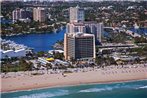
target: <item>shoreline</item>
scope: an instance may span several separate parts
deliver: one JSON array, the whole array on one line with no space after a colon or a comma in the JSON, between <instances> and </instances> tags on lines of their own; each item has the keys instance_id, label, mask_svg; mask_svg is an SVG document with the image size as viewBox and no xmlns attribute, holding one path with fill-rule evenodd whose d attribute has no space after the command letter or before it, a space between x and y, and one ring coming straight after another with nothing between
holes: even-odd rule
<instances>
[{"instance_id":1,"label":"shoreline","mask_svg":"<svg viewBox=\"0 0 147 98\"><path fill-rule=\"evenodd\" d=\"M136 81L147 80L147 67L141 67L137 68L117 69L115 68L107 70L100 69L84 72L75 72L66 74L66 77L64 77L61 73L59 74L46 74L35 76L17 76L14 78L15 77L2 78L1 92L4 93L14 92L21 91L31 90L40 89L53 88L58 87L75 86L81 85L98 84L107 84L112 83L129 82ZM117 70L117 73L113 73L116 72ZM123 73L121 72L124 71ZM26 74L28 73L27 71ZM109 73L110 72L112 73ZM107 74L104 74L105 73Z\"/></svg>"},{"instance_id":2,"label":"shoreline","mask_svg":"<svg viewBox=\"0 0 147 98\"><path fill-rule=\"evenodd\" d=\"M39 32L36 31L36 32L23 33L10 35L3 35L0 37L7 37L20 36L24 35L37 34L49 34L56 33L52 31L43 32L45 31ZM59 33L59 32L55 32L57 33Z\"/></svg>"},{"instance_id":3,"label":"shoreline","mask_svg":"<svg viewBox=\"0 0 147 98\"><path fill-rule=\"evenodd\" d=\"M1 35L1 37L7 37L18 36L23 35L36 34L47 34L58 33L64 30L65 29L64 27L61 31L61 29L57 29L57 31L56 32L52 30L50 31L36 31L23 33L16 34L6 35Z\"/></svg>"},{"instance_id":4,"label":"shoreline","mask_svg":"<svg viewBox=\"0 0 147 98\"><path fill-rule=\"evenodd\" d=\"M142 81L146 81L147 79L140 79L138 80L130 80L126 81L128 80L124 81L126 80L122 81L112 81L104 82L98 83L100 82L96 83L89 83L83 84L85 83L80 84L66 85L56 86L44 87L38 88L28 89L24 90L26 89L22 90L11 91L5 92L1 92L2 94L7 93L13 93L17 92L26 91L38 90L47 89L56 88L69 87L77 86L84 85L94 85L99 84L97 85L106 84L111 84L115 83L113 84L118 83L122 83L135 82Z\"/></svg>"}]
</instances>

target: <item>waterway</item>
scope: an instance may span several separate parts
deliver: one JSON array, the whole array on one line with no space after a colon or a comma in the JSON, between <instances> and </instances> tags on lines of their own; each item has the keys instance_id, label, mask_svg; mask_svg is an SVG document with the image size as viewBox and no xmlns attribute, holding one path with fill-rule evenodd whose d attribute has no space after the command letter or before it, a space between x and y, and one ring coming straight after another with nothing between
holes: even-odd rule
<instances>
[{"instance_id":1,"label":"waterway","mask_svg":"<svg viewBox=\"0 0 147 98\"><path fill-rule=\"evenodd\" d=\"M1 37L4 39L14 41L15 43L22 44L31 48L33 48L35 52L42 51L46 51L51 50L54 48L52 47L57 41L62 40L63 40L65 31L65 29L57 33L51 33L35 34L29 34L23 35L11 36Z\"/></svg>"}]
</instances>

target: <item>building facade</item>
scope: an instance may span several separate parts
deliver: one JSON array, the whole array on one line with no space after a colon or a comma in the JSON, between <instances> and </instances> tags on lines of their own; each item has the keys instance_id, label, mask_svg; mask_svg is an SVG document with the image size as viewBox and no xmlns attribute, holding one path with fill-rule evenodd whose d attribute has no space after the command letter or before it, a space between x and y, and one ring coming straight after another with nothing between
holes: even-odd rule
<instances>
[{"instance_id":1,"label":"building facade","mask_svg":"<svg viewBox=\"0 0 147 98\"><path fill-rule=\"evenodd\" d=\"M95 36L96 43L97 41L101 42L101 36L103 35L101 35L103 31L103 23L99 23L91 21L87 22L79 22L67 23L66 28L66 33L74 33L81 32L85 33L94 34Z\"/></svg>"},{"instance_id":2,"label":"building facade","mask_svg":"<svg viewBox=\"0 0 147 98\"><path fill-rule=\"evenodd\" d=\"M73 33L84 32L85 33L86 32L85 29L86 31L85 26L82 22L74 22L72 23L67 23L66 28L66 33Z\"/></svg>"},{"instance_id":3,"label":"building facade","mask_svg":"<svg viewBox=\"0 0 147 98\"><path fill-rule=\"evenodd\" d=\"M31 16L31 12L29 11L27 11L23 9L18 8L16 9L12 12L13 23L14 22L21 19L26 19L31 17L30 14Z\"/></svg>"},{"instance_id":4,"label":"building facade","mask_svg":"<svg viewBox=\"0 0 147 98\"><path fill-rule=\"evenodd\" d=\"M97 41L101 42L101 38L102 34L104 31L103 27L104 29L103 24L104 23L99 23L92 21L88 21L90 22L84 22L86 30L84 30L88 33L93 34L95 35L96 43Z\"/></svg>"},{"instance_id":5,"label":"building facade","mask_svg":"<svg viewBox=\"0 0 147 98\"><path fill-rule=\"evenodd\" d=\"M47 17L46 16L46 12L44 8L37 7L39 8L34 8L33 11L33 19L34 21L45 22Z\"/></svg>"},{"instance_id":6,"label":"building facade","mask_svg":"<svg viewBox=\"0 0 147 98\"><path fill-rule=\"evenodd\" d=\"M73 60L71 59L78 60L93 60L95 57L95 39L94 34L89 34L78 32L80 33L70 34L65 34L64 39L64 55L66 60Z\"/></svg>"},{"instance_id":7,"label":"building facade","mask_svg":"<svg viewBox=\"0 0 147 98\"><path fill-rule=\"evenodd\" d=\"M101 35L103 31L103 25L102 23L98 23L94 21L84 21L84 9L82 9L77 6L78 7L73 8L72 6L70 9L70 23L67 23L66 28L66 32L64 36L64 55L66 60L94 60L96 56L95 50L95 46L97 41L101 42Z\"/></svg>"},{"instance_id":8,"label":"building facade","mask_svg":"<svg viewBox=\"0 0 147 98\"><path fill-rule=\"evenodd\" d=\"M70 7L70 22L77 22L84 21L85 20L84 15L84 9L83 9L78 6L74 7Z\"/></svg>"}]
</instances>

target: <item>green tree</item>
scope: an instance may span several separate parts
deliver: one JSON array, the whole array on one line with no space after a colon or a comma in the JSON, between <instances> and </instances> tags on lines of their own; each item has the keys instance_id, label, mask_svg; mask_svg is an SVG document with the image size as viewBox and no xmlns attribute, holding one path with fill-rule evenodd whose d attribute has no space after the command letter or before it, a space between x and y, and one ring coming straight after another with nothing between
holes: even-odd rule
<instances>
[{"instance_id":1,"label":"green tree","mask_svg":"<svg viewBox=\"0 0 147 98\"><path fill-rule=\"evenodd\" d=\"M43 51L39 51L38 53L37 51L37 56L40 57L44 56L45 54L45 52Z\"/></svg>"},{"instance_id":2,"label":"green tree","mask_svg":"<svg viewBox=\"0 0 147 98\"><path fill-rule=\"evenodd\" d=\"M57 53L59 52L55 53L54 54L54 58L57 59L63 60L64 58L64 57L63 53Z\"/></svg>"}]
</instances>

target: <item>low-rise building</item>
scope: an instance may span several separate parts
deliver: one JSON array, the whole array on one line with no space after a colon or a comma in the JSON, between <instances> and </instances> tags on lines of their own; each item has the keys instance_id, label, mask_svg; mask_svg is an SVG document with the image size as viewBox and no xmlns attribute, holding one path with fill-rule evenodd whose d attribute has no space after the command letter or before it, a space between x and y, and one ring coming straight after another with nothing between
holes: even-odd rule
<instances>
[{"instance_id":1,"label":"low-rise building","mask_svg":"<svg viewBox=\"0 0 147 98\"><path fill-rule=\"evenodd\" d=\"M16 57L20 58L21 57L25 57L26 55L26 50L24 49L20 49L18 50L5 50L7 51L2 50L0 51L1 57L1 59L9 58Z\"/></svg>"}]
</instances>

